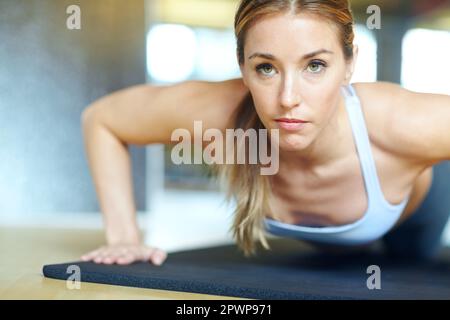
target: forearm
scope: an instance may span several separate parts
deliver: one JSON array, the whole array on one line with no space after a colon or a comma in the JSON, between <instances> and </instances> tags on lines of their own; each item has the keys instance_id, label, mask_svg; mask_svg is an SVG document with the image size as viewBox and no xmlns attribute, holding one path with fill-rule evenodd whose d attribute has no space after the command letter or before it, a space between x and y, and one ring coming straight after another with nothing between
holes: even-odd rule
<instances>
[{"instance_id":1,"label":"forearm","mask_svg":"<svg viewBox=\"0 0 450 320\"><path fill-rule=\"evenodd\" d=\"M141 239L139 230L136 220L136 210L133 195L133 188L131 170L130 157L127 145L114 136L101 122L96 116L94 112L84 112L82 120L83 135L87 159L97 195L105 226L106 238L108 244L129 243L139 243Z\"/></svg>"}]
</instances>

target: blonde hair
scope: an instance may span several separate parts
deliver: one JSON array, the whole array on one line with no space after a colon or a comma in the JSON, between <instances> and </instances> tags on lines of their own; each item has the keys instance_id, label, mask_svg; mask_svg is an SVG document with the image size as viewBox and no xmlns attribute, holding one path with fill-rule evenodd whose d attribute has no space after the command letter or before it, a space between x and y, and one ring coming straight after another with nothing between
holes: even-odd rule
<instances>
[{"instance_id":1,"label":"blonde hair","mask_svg":"<svg viewBox=\"0 0 450 320\"><path fill-rule=\"evenodd\" d=\"M272 194L271 184L268 176L260 174L260 164L249 164L247 160L244 164L232 164L214 165L212 169L219 181L226 189L226 197L228 201L235 199L234 218L231 229L238 246L247 257L256 254L255 239L258 239L265 249L270 249L265 233L264 224L264 218L267 213L271 212L270 201ZM288 12L312 14L329 21L336 27L342 46L345 60L353 58L353 17L347 0L242 0L236 13L234 26L237 43L238 64L244 65L244 47L247 30L258 20L268 15ZM242 101L237 110L235 124L235 129L265 129L256 112L250 92ZM238 149L246 147L246 142L239 144L234 151L235 156ZM249 148L245 148L248 157Z\"/></svg>"}]
</instances>

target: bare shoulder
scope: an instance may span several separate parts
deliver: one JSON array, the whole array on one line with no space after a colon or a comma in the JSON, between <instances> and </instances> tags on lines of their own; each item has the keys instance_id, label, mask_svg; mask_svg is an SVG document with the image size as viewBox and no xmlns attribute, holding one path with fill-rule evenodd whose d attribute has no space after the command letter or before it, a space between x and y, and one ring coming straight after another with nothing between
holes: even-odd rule
<instances>
[{"instance_id":1,"label":"bare shoulder","mask_svg":"<svg viewBox=\"0 0 450 320\"><path fill-rule=\"evenodd\" d=\"M361 82L352 84L357 94L361 101L362 106L365 112L372 117L383 117L383 121L386 122L385 116L387 116L397 109L396 108L404 103L405 95L408 91L398 84L390 82L380 82Z\"/></svg>"},{"instance_id":2,"label":"bare shoulder","mask_svg":"<svg viewBox=\"0 0 450 320\"><path fill-rule=\"evenodd\" d=\"M242 78L228 80L215 82L209 81L192 80L165 87L158 96L156 105L163 105L165 114L171 117L171 122L175 128L184 128L188 129L193 126L193 121L203 121L203 129L210 128L216 128L222 130L232 123L232 118L235 112L248 90L243 83Z\"/></svg>"},{"instance_id":3,"label":"bare shoulder","mask_svg":"<svg viewBox=\"0 0 450 320\"><path fill-rule=\"evenodd\" d=\"M222 130L232 127L234 124L234 117L241 102L248 92L248 88L244 84L241 78L218 82L193 81L192 86L197 86L190 91L193 97L190 101L194 104L191 108L197 111L198 119L191 119L192 121L197 120L204 120L204 128L214 128ZM188 108L186 112L190 112Z\"/></svg>"},{"instance_id":4,"label":"bare shoulder","mask_svg":"<svg viewBox=\"0 0 450 320\"><path fill-rule=\"evenodd\" d=\"M353 83L352 85L355 89L358 95L359 96L363 96L363 98L368 98L379 102L384 105L394 98L399 97L397 96L406 90L396 83L381 81L376 82L363 82Z\"/></svg>"},{"instance_id":5,"label":"bare shoulder","mask_svg":"<svg viewBox=\"0 0 450 320\"><path fill-rule=\"evenodd\" d=\"M192 126L194 121L203 121L203 128L212 128L223 129L227 127L231 121L232 117L248 90L243 83L242 78L214 82L210 81L191 80L164 87L154 96L153 105L157 107L162 105L164 114L168 117L173 127L179 128Z\"/></svg>"},{"instance_id":6,"label":"bare shoulder","mask_svg":"<svg viewBox=\"0 0 450 320\"><path fill-rule=\"evenodd\" d=\"M446 95L411 91L397 84L388 82L375 82L371 83L358 83L352 84L360 99L371 141L384 150L411 163L417 164L421 167L427 167L441 161L450 159L450 139L442 139L449 136L448 124L450 119L450 96Z\"/></svg>"},{"instance_id":7,"label":"bare shoulder","mask_svg":"<svg viewBox=\"0 0 450 320\"><path fill-rule=\"evenodd\" d=\"M203 129L214 128L221 130L229 127L233 122L233 115L248 91L240 78L217 82L192 80L169 85L142 84L117 91L98 100L90 106L90 112L85 114L93 114L90 118L100 122L123 142L143 145L154 143L171 143L171 133L176 129L181 128L193 131L194 121L202 121Z\"/></svg>"},{"instance_id":8,"label":"bare shoulder","mask_svg":"<svg viewBox=\"0 0 450 320\"><path fill-rule=\"evenodd\" d=\"M393 123L393 115L402 103L402 96L404 93L404 89L400 85L389 82L361 82L352 84L360 100L364 115L369 135L372 142L386 150L391 150L394 146L390 144L392 140L390 136L391 131L389 130Z\"/></svg>"}]
</instances>

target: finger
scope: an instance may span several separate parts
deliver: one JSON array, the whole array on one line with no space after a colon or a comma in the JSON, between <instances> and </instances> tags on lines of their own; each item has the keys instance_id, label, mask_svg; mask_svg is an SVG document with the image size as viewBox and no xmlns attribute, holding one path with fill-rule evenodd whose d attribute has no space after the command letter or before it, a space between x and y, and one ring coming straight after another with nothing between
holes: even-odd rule
<instances>
[{"instance_id":1,"label":"finger","mask_svg":"<svg viewBox=\"0 0 450 320\"><path fill-rule=\"evenodd\" d=\"M85 254L81 257L82 260L87 261L91 260L97 255L100 250L98 249L91 251Z\"/></svg>"},{"instance_id":2,"label":"finger","mask_svg":"<svg viewBox=\"0 0 450 320\"><path fill-rule=\"evenodd\" d=\"M156 249L151 258L152 262L156 265L160 265L166 260L167 256L167 254L163 251L158 249L157 251Z\"/></svg>"},{"instance_id":3,"label":"finger","mask_svg":"<svg viewBox=\"0 0 450 320\"><path fill-rule=\"evenodd\" d=\"M124 254L117 259L117 263L121 265L125 265L130 264L133 262L134 262L135 258L132 254Z\"/></svg>"},{"instance_id":4,"label":"finger","mask_svg":"<svg viewBox=\"0 0 450 320\"><path fill-rule=\"evenodd\" d=\"M122 255L120 251L121 250L115 249L117 250L112 250L108 251L107 256L103 259L104 263L109 264L113 264L117 262L117 261Z\"/></svg>"},{"instance_id":5,"label":"finger","mask_svg":"<svg viewBox=\"0 0 450 320\"><path fill-rule=\"evenodd\" d=\"M95 258L94 256L93 262L96 263L102 263L102 257L100 256L96 256Z\"/></svg>"},{"instance_id":6,"label":"finger","mask_svg":"<svg viewBox=\"0 0 450 320\"><path fill-rule=\"evenodd\" d=\"M113 255L107 255L103 257L101 262L105 264L110 265L114 263L115 262L114 257Z\"/></svg>"},{"instance_id":7,"label":"finger","mask_svg":"<svg viewBox=\"0 0 450 320\"><path fill-rule=\"evenodd\" d=\"M86 262L87 261L93 260L92 259L92 255L84 254L86 255L81 256L80 258L81 260Z\"/></svg>"},{"instance_id":8,"label":"finger","mask_svg":"<svg viewBox=\"0 0 450 320\"><path fill-rule=\"evenodd\" d=\"M107 264L109 265L115 263L115 262L119 255L118 250L120 248L114 247L109 247L103 251L101 255L101 263Z\"/></svg>"},{"instance_id":9,"label":"finger","mask_svg":"<svg viewBox=\"0 0 450 320\"><path fill-rule=\"evenodd\" d=\"M138 260L145 262L150 261L152 256L155 251L155 248L151 248L147 247L148 248L143 248L139 250L137 257L138 257Z\"/></svg>"},{"instance_id":10,"label":"finger","mask_svg":"<svg viewBox=\"0 0 450 320\"><path fill-rule=\"evenodd\" d=\"M96 256L95 256L93 261L96 263L102 263L104 258L107 256L106 250L100 250L102 251L98 252Z\"/></svg>"}]
</instances>

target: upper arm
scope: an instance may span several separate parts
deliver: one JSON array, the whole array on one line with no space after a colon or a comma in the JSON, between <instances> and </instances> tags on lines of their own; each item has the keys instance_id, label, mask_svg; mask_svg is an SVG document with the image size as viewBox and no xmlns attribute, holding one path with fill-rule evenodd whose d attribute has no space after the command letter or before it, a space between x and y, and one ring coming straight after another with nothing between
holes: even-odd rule
<instances>
[{"instance_id":1,"label":"upper arm","mask_svg":"<svg viewBox=\"0 0 450 320\"><path fill-rule=\"evenodd\" d=\"M100 122L104 126L123 142L135 144L170 143L171 133L178 128L184 128L192 132L194 120L201 120L204 129L211 128L225 129L229 123L235 110L247 91L240 78L221 82L187 81L171 85L161 86L146 84L135 86L115 92L98 100L88 107L96 121Z\"/></svg>"},{"instance_id":2,"label":"upper arm","mask_svg":"<svg viewBox=\"0 0 450 320\"><path fill-rule=\"evenodd\" d=\"M397 85L392 84L388 90L388 96L390 100L387 117L388 122L386 127L388 131L388 140L393 149L414 162L427 167L444 160L450 160L450 96L446 95L426 93L420 93L407 90Z\"/></svg>"}]
</instances>

